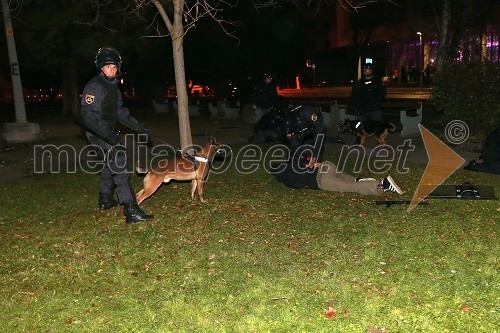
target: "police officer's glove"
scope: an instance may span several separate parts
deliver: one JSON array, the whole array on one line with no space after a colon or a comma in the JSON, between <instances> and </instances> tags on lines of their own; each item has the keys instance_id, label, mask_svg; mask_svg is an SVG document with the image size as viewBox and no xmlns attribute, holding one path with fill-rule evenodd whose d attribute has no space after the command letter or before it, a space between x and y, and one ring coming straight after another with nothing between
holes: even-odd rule
<instances>
[{"instance_id":1,"label":"police officer's glove","mask_svg":"<svg viewBox=\"0 0 500 333\"><path fill-rule=\"evenodd\" d=\"M120 135L112 131L108 133L104 139L107 142L113 146L117 145L119 143L120 139Z\"/></svg>"}]
</instances>

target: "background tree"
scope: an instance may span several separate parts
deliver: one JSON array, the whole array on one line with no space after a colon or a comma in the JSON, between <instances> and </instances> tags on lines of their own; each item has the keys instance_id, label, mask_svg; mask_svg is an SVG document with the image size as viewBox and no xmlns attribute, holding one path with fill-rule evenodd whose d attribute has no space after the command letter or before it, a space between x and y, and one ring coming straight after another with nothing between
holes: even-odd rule
<instances>
[{"instance_id":1,"label":"background tree","mask_svg":"<svg viewBox=\"0 0 500 333\"><path fill-rule=\"evenodd\" d=\"M367 4L351 9L350 21L352 33L352 40L353 44L351 57L352 61L351 68L353 69L353 73L352 77L358 77L358 59L366 54L367 49L373 33L376 27L390 23L390 15L387 15L387 5L393 6L395 4L391 1L388 2L380 1L367 6Z\"/></svg>"},{"instance_id":2,"label":"background tree","mask_svg":"<svg viewBox=\"0 0 500 333\"><path fill-rule=\"evenodd\" d=\"M440 11L436 6L436 2L431 3L436 20L439 31L439 39L437 61L437 69L439 72L442 68L442 65L448 57L449 51L448 41L448 37L450 17L450 0L442 0L442 10Z\"/></svg>"},{"instance_id":3,"label":"background tree","mask_svg":"<svg viewBox=\"0 0 500 333\"><path fill-rule=\"evenodd\" d=\"M238 1L221 2L215 1L211 4L207 1L200 2L196 1L174 0L170 1L150 0L136 0L135 11L140 19L144 20L151 16L147 11L153 6L159 15L153 15L150 27L156 28L156 36L169 36L172 44L172 48L177 96L180 138L181 147L191 146L192 142L188 109L188 95L186 85L186 72L184 60L184 38L189 29L194 29L201 18L209 18L218 23L221 29L230 37L237 38L234 29L238 23L222 16L223 11L238 6ZM274 0L252 0L255 10L288 4L300 5L300 1ZM361 1L353 0L334 0L339 2L347 9L359 10L370 3L380 2L376 0ZM332 4L330 0L311 1L306 2L310 6L318 6L318 11L322 4ZM157 20L159 16L163 24L163 27ZM379 1L386 3L393 3L393 1Z\"/></svg>"},{"instance_id":4,"label":"background tree","mask_svg":"<svg viewBox=\"0 0 500 333\"><path fill-rule=\"evenodd\" d=\"M438 71L445 61L452 59L471 59L481 57L481 37L486 31L488 24L498 24L498 14L493 10L496 0L441 0L437 1L431 0L426 0L425 4L431 7L439 30L438 61Z\"/></svg>"},{"instance_id":5,"label":"background tree","mask_svg":"<svg viewBox=\"0 0 500 333\"><path fill-rule=\"evenodd\" d=\"M443 125L450 121L458 119L466 122L471 132L473 139L481 140L491 131L499 126L500 112L500 98L497 91L500 84L500 65L496 62L492 62L486 59L484 50L485 46L484 39L488 24L499 22L498 14L491 10L494 4L493 0L457 0L452 2L448 0L443 0L433 3L436 18L440 23L440 43L438 65L431 100L432 104L441 115L441 121Z\"/></svg>"},{"instance_id":6,"label":"background tree","mask_svg":"<svg viewBox=\"0 0 500 333\"><path fill-rule=\"evenodd\" d=\"M141 67L142 63L134 63L134 59L147 59L159 54L159 48L162 38L140 38L144 37L170 37L171 48L162 47L162 51L171 49L178 98L179 127L182 147L191 144L191 134L188 113L188 102L186 84L186 70L184 60L184 43L186 34L191 30L201 34L206 32L195 31L203 27L201 18L206 18L214 24L226 35L226 39L238 44L238 18L246 15L245 9L250 9L253 16L265 10L273 11L299 3L285 0L255 0L243 6L236 0L232 2L203 2L179 0L168 1L152 0L138 0L127 2L64 1L56 0L47 3L33 0L24 0L19 2L20 6L16 7L17 26L20 30L21 42L29 52L22 53L26 63L32 63L39 67L36 71L47 81L54 77L62 77L64 95L63 112L68 115L78 113L78 94L84 82L79 79L84 75L86 81L96 70L91 60L95 55L97 45L113 45L120 50L125 59L124 67L132 73L134 67ZM332 0L307 2L307 6L315 6L319 10L322 5L328 5L338 1L348 10L358 10L370 3L380 1L355 1ZM265 56L266 52L275 52L274 44L270 43L265 49L259 50L260 45L248 46L245 50L246 56L252 55ZM289 57L285 54L269 67L286 64ZM273 33L292 36L281 25ZM239 12L240 16L232 16L237 8L246 8ZM165 63L171 63L165 58Z\"/></svg>"},{"instance_id":7,"label":"background tree","mask_svg":"<svg viewBox=\"0 0 500 333\"><path fill-rule=\"evenodd\" d=\"M114 45L123 53L144 53L149 49L147 44L140 40L133 22L127 21L121 4L117 7L104 6L97 9L83 1L65 0L55 0L48 2L44 2L33 0L24 0L15 3L11 9L16 33L16 41L24 52L19 52L20 62L30 75L23 75L23 82L25 86L49 86L58 90L62 84L63 96L62 113L67 116L75 116L79 111L79 93L87 80L97 72L93 60L99 45Z\"/></svg>"}]
</instances>

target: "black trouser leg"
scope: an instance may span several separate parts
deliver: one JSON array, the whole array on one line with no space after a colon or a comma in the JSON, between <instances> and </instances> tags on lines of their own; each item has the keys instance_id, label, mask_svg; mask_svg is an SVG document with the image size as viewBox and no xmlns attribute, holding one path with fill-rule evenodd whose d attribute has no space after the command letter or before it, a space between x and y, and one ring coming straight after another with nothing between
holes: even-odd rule
<instances>
[{"instance_id":1,"label":"black trouser leg","mask_svg":"<svg viewBox=\"0 0 500 333\"><path fill-rule=\"evenodd\" d=\"M113 179L113 175L111 174L110 169L106 166L105 166L102 171L100 177L99 194L102 196L113 197L114 193L116 187Z\"/></svg>"},{"instance_id":2,"label":"black trouser leg","mask_svg":"<svg viewBox=\"0 0 500 333\"><path fill-rule=\"evenodd\" d=\"M98 204L100 210L105 210L110 209L117 206L118 202L114 198L115 189L116 187L111 172L106 163L103 163L103 167L100 176L99 193L99 197ZM105 156L103 155L104 149L98 146L96 151L103 161L105 161Z\"/></svg>"},{"instance_id":3,"label":"black trouser leg","mask_svg":"<svg viewBox=\"0 0 500 333\"><path fill-rule=\"evenodd\" d=\"M129 181L129 177L127 173L124 173L120 174L115 174L114 178L116 186L116 191L120 204L130 204L135 203L135 196L133 193L132 188Z\"/></svg>"},{"instance_id":4,"label":"black trouser leg","mask_svg":"<svg viewBox=\"0 0 500 333\"><path fill-rule=\"evenodd\" d=\"M109 169L106 167L104 167L101 173L99 189L99 199L98 204L100 210L105 210L110 209L117 206L118 202L114 198L114 192L116 187L112 176Z\"/></svg>"},{"instance_id":5,"label":"black trouser leg","mask_svg":"<svg viewBox=\"0 0 500 333\"><path fill-rule=\"evenodd\" d=\"M130 204L135 203L135 196L132 189L131 185L129 181L129 175L127 171L126 156L125 151L116 151L112 150L108 156L107 161L110 174L113 182L116 187L116 193L118 197L120 204Z\"/></svg>"},{"instance_id":6,"label":"black trouser leg","mask_svg":"<svg viewBox=\"0 0 500 333\"><path fill-rule=\"evenodd\" d=\"M114 184L116 187L116 193L120 202L124 207L123 212L126 218L126 223L133 223L147 221L151 220L154 216L145 214L137 205L135 195L129 179L129 174L127 168L125 150L120 150L112 149L107 156L107 168Z\"/></svg>"}]
</instances>

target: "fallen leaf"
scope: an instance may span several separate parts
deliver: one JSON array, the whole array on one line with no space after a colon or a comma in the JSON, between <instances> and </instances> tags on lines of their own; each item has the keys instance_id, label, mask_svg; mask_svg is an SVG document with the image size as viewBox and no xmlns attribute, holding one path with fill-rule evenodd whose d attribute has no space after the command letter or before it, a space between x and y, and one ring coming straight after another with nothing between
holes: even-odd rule
<instances>
[{"instance_id":1,"label":"fallen leaf","mask_svg":"<svg viewBox=\"0 0 500 333\"><path fill-rule=\"evenodd\" d=\"M332 318L336 315L336 311L333 307L329 307L325 312L326 317L328 318Z\"/></svg>"},{"instance_id":2,"label":"fallen leaf","mask_svg":"<svg viewBox=\"0 0 500 333\"><path fill-rule=\"evenodd\" d=\"M460 310L464 312L468 312L470 310L470 306L464 305L460 307Z\"/></svg>"},{"instance_id":3,"label":"fallen leaf","mask_svg":"<svg viewBox=\"0 0 500 333\"><path fill-rule=\"evenodd\" d=\"M15 238L21 239L25 239L29 237L28 235L15 235Z\"/></svg>"}]
</instances>

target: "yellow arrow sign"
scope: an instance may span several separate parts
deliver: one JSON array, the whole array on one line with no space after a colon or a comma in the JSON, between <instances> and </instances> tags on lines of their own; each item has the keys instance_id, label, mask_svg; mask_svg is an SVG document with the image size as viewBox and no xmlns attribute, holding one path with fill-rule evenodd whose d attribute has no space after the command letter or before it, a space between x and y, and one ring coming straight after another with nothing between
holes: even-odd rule
<instances>
[{"instance_id":1,"label":"yellow arrow sign","mask_svg":"<svg viewBox=\"0 0 500 333\"><path fill-rule=\"evenodd\" d=\"M424 143L428 157L428 163L412 200L407 211L411 210L438 186L459 168L462 166L465 160L423 126L419 124L419 127Z\"/></svg>"}]
</instances>

